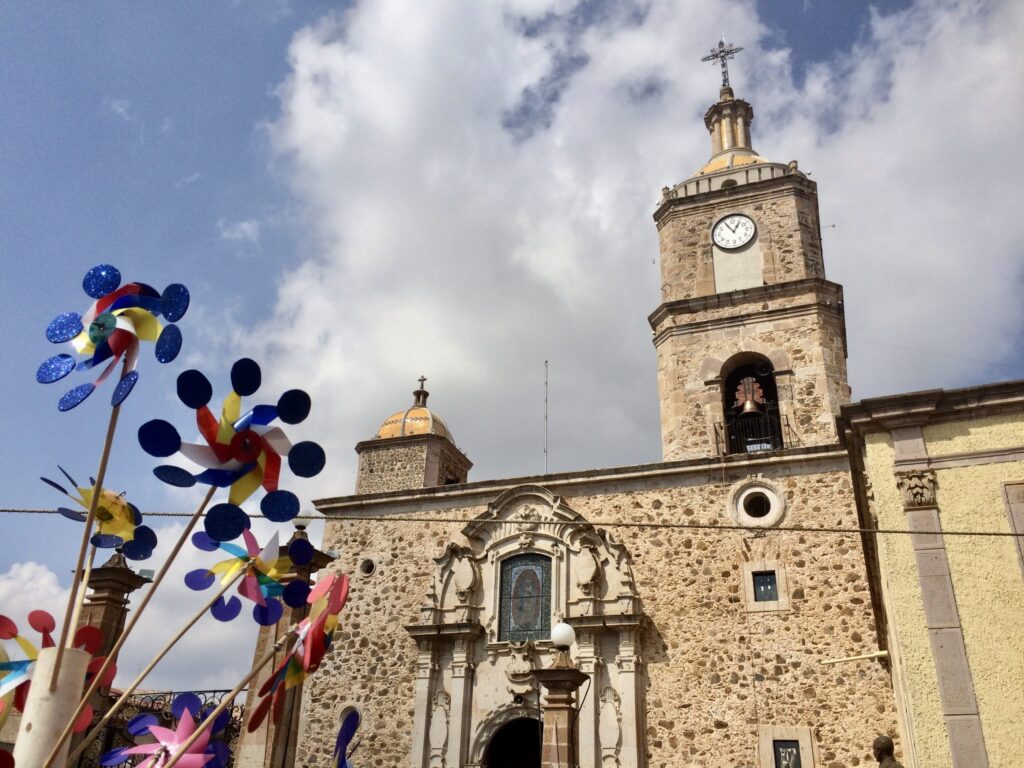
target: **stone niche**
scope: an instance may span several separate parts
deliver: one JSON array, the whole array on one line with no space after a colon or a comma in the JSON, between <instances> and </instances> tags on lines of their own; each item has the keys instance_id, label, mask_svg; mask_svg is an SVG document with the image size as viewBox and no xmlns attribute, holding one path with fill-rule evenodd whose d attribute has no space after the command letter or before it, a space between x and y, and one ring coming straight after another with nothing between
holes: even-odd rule
<instances>
[{"instance_id":1,"label":"stone niche","mask_svg":"<svg viewBox=\"0 0 1024 768\"><path fill-rule=\"evenodd\" d=\"M577 643L570 653L590 679L581 689L582 704L578 720L580 765L642 766L643 710L640 654L643 619L627 551L607 532L591 525L556 496L541 486L523 486L503 492L472 522L463 528L464 542L451 542L436 560L436 573L421 612L421 622L406 628L417 644L414 721L410 764L416 768L451 768L486 765L488 745L504 726L520 718L538 720L538 693L531 670L550 664L552 652L546 629L561 619L576 627ZM547 564L547 586L541 609L549 612L545 630L525 639L510 632L501 610L503 562L526 555Z\"/></svg>"}]
</instances>

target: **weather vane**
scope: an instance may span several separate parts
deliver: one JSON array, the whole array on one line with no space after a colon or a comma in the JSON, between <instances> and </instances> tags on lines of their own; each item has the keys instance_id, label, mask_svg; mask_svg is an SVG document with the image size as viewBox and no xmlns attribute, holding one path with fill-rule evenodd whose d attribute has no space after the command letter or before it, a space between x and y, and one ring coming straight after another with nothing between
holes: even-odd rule
<instances>
[{"instance_id":1,"label":"weather vane","mask_svg":"<svg viewBox=\"0 0 1024 768\"><path fill-rule=\"evenodd\" d=\"M735 54L742 51L743 47L736 47L731 44L725 45L723 36L716 48L711 49L710 55L703 57L701 62L708 62L719 61L722 72L722 88L730 86L727 61L735 56Z\"/></svg>"}]
</instances>

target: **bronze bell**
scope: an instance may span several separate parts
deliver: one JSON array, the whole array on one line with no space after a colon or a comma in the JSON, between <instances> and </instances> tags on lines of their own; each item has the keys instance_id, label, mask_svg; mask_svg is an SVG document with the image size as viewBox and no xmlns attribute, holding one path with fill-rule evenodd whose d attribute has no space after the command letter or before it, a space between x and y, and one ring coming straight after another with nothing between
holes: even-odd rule
<instances>
[{"instance_id":1,"label":"bronze bell","mask_svg":"<svg viewBox=\"0 0 1024 768\"><path fill-rule=\"evenodd\" d=\"M741 415L751 415L749 414L759 415L761 412L760 406L752 399L746 399L742 407Z\"/></svg>"}]
</instances>

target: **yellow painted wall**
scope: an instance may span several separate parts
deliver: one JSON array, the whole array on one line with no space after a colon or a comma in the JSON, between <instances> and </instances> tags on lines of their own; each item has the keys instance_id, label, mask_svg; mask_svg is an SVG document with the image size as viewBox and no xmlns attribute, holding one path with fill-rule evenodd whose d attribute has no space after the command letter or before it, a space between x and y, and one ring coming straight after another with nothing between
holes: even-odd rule
<instances>
[{"instance_id":1,"label":"yellow painted wall","mask_svg":"<svg viewBox=\"0 0 1024 768\"><path fill-rule=\"evenodd\" d=\"M1020 768L1024 753L1024 647L1024 583L1013 538L971 537L947 535L944 540L991 768ZM951 766L947 739L912 547L908 535L880 535L878 549L894 659L902 670L901 681L919 768ZM944 531L968 530L1011 531L1002 489L1005 482L1024 482L1024 460L937 469L937 499ZM1013 448L1024 446L1024 413L928 426L923 431L930 457ZM902 499L894 478L892 443L887 433L867 435L865 468L871 480L880 528L907 528Z\"/></svg>"}]
</instances>

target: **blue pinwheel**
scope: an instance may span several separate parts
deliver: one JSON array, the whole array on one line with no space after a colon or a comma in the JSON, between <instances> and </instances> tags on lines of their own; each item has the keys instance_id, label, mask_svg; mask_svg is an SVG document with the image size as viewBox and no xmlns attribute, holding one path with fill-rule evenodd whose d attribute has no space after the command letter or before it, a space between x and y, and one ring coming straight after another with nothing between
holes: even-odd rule
<instances>
[{"instance_id":1,"label":"blue pinwheel","mask_svg":"<svg viewBox=\"0 0 1024 768\"><path fill-rule=\"evenodd\" d=\"M139 377L135 367L138 357L140 340L155 342L155 356L160 363L169 363L177 357L182 343L181 333L175 323L183 317L189 306L189 291L181 284L171 284L162 293L148 285L134 282L121 285L121 273L112 265L98 265L88 271L83 281L84 291L95 300L82 316L73 312L63 313L52 321L46 331L47 339L53 343L71 342L76 354L86 356L79 362L71 354L58 354L45 361L37 370L36 379L41 383L52 383L62 379L75 370L86 370L107 363L95 382L80 385L67 392L58 403L59 410L67 411L84 401L110 374L121 360L125 366L112 396L112 405L117 406L128 396ZM163 326L159 320L162 315L168 324Z\"/></svg>"},{"instance_id":2,"label":"blue pinwheel","mask_svg":"<svg viewBox=\"0 0 1024 768\"><path fill-rule=\"evenodd\" d=\"M189 487L197 483L230 488L228 502L215 505L207 514L204 524L209 537L217 542L230 541L249 528L249 518L239 506L261 487L267 492L260 504L262 513L273 522L287 522L299 513L299 502L295 494L279 488L282 459L286 457L291 472L300 477L314 477L324 468L326 458L323 449L315 442L308 441L292 444L276 421L297 425L308 416L311 405L309 394L297 389L286 391L274 405L259 404L242 414L241 397L254 394L262 383L260 366L251 359L244 358L235 362L231 370L232 393L224 399L220 420L208 407L213 391L209 381L199 370L187 370L177 378L178 397L186 406L195 409L198 428L206 444L184 443L174 425L159 419L148 421L140 427L138 435L141 446L149 454L158 457L180 456L205 468L197 475L178 466L164 465L154 468L154 474L169 485Z\"/></svg>"},{"instance_id":3,"label":"blue pinwheel","mask_svg":"<svg viewBox=\"0 0 1024 768\"><path fill-rule=\"evenodd\" d=\"M332 764L332 768L354 768L350 759L359 745L358 740L349 750L349 745L352 741L360 724L360 716L357 710L352 709L343 718L336 742Z\"/></svg>"}]
</instances>

